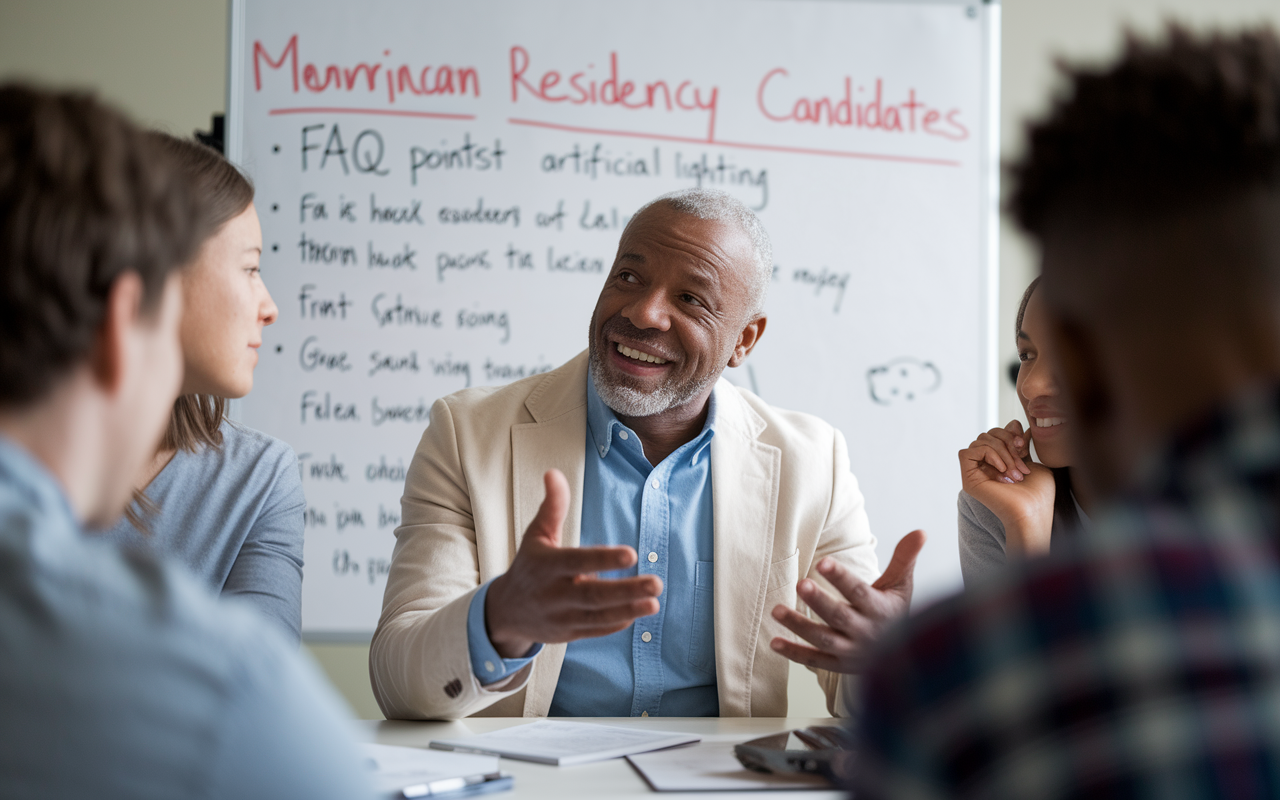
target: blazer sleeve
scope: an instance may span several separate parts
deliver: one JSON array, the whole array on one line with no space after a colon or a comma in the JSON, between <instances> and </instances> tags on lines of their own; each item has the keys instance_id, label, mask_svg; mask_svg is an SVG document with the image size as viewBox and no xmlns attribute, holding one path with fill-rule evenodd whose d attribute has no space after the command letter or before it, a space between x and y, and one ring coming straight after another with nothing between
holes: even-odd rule
<instances>
[{"instance_id":1,"label":"blazer sleeve","mask_svg":"<svg viewBox=\"0 0 1280 800\"><path fill-rule=\"evenodd\" d=\"M863 580L871 584L880 574L876 552L877 540L871 532L863 496L851 471L846 441L839 430L834 430L831 484L831 504L807 577L834 594L838 594L825 578L817 572L816 565L827 555L836 558ZM828 712L837 717L850 717L852 700L857 694L856 677L809 667L816 676L826 696ZM797 600L800 610L816 620L822 622L802 601Z\"/></svg>"},{"instance_id":2,"label":"blazer sleeve","mask_svg":"<svg viewBox=\"0 0 1280 800\"><path fill-rule=\"evenodd\" d=\"M480 584L476 534L470 490L463 466L452 409L444 398L434 402L429 421L407 473L400 526L395 531L396 538L381 617L370 648L370 674L373 693L388 719L453 719L468 716L524 688L532 671L531 663L501 682L482 687L472 671L467 638L467 614L470 602Z\"/></svg>"}]
</instances>

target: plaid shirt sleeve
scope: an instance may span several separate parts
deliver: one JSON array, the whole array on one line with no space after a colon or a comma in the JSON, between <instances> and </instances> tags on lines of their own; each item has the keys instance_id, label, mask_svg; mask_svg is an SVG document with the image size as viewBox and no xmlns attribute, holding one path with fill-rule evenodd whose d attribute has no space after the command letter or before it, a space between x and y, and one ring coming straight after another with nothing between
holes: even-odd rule
<instances>
[{"instance_id":1,"label":"plaid shirt sleeve","mask_svg":"<svg viewBox=\"0 0 1280 800\"><path fill-rule=\"evenodd\" d=\"M1280 577L1273 547L1225 547L1183 542L1048 561L919 616L890 642L866 678L855 779L858 798L924 798L964 796L1038 798L1071 796L1164 797L1191 796L1272 797L1280 794Z\"/></svg>"}]
</instances>

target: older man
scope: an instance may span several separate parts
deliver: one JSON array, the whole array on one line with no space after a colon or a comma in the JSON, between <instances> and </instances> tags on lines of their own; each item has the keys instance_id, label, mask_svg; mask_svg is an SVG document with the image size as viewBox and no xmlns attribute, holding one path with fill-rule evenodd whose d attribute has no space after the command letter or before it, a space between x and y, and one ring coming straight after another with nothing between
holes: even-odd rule
<instances>
[{"instance_id":1,"label":"older man","mask_svg":"<svg viewBox=\"0 0 1280 800\"><path fill-rule=\"evenodd\" d=\"M720 379L723 369L743 363L766 329L762 303L772 272L771 248L761 224L747 208L723 193L695 190L664 196L640 210L628 225L591 319L588 350L557 370L500 388L472 389L438 400L409 471L383 612L370 653L374 693L388 718L459 717L480 712L506 716L785 715L788 662L772 648L773 635L787 633L769 612L779 603L795 610L800 575L856 582L876 575L874 542L841 433L811 416L775 409ZM839 674L817 671L833 712L841 695ZM902 610L894 595L884 602L887 617ZM806 580L800 591L813 598L824 591Z\"/></svg>"}]
</instances>

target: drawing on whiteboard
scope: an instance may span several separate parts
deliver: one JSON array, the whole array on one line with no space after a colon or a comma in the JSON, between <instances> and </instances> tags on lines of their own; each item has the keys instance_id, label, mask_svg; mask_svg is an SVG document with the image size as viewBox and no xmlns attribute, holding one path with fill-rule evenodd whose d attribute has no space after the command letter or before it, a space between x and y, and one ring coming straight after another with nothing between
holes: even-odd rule
<instances>
[{"instance_id":1,"label":"drawing on whiteboard","mask_svg":"<svg viewBox=\"0 0 1280 800\"><path fill-rule=\"evenodd\" d=\"M941 374L937 367L930 362L907 357L902 357L868 370L867 377L871 397L877 404L890 405L913 401L921 396L935 391L941 384Z\"/></svg>"}]
</instances>

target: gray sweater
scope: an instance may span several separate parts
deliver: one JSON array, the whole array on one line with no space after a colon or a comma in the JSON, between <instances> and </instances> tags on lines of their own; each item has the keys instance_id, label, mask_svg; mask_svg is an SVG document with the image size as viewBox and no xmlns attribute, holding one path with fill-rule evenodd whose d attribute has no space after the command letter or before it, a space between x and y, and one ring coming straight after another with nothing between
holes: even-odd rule
<instances>
[{"instance_id":1,"label":"gray sweater","mask_svg":"<svg viewBox=\"0 0 1280 800\"><path fill-rule=\"evenodd\" d=\"M145 521L153 533L143 535L126 518L101 536L123 546L153 551L169 561L182 564L214 592L245 599L262 614L280 625L292 643L300 641L304 518L305 502L295 455L288 445L263 433L224 421L221 427L223 442L222 448L202 448L195 453L179 451L147 488L146 494L160 509Z\"/></svg>"},{"instance_id":2,"label":"gray sweater","mask_svg":"<svg viewBox=\"0 0 1280 800\"><path fill-rule=\"evenodd\" d=\"M966 587L974 586L999 572L1006 563L1005 545L1006 537L1004 528L997 516L971 495L961 490L958 500L958 535L962 575ZM1051 530L1051 539L1074 533L1067 529L1069 524L1059 514L1055 513ZM1076 509L1081 525L1087 528L1090 522L1077 503Z\"/></svg>"}]
</instances>

